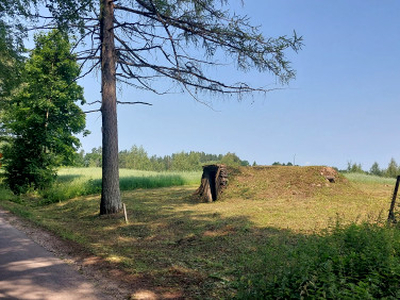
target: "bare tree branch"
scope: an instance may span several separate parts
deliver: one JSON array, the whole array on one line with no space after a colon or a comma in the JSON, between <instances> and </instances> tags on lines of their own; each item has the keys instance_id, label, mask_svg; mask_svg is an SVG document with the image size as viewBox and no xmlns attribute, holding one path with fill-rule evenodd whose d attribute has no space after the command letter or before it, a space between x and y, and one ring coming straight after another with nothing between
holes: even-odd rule
<instances>
[{"instance_id":1,"label":"bare tree branch","mask_svg":"<svg viewBox=\"0 0 400 300\"><path fill-rule=\"evenodd\" d=\"M94 101L89 103L85 103L88 105L93 105L97 103L101 104L101 101L99 100Z\"/></svg>"},{"instance_id":2,"label":"bare tree branch","mask_svg":"<svg viewBox=\"0 0 400 300\"><path fill-rule=\"evenodd\" d=\"M98 112L101 112L101 109L98 109L94 110L85 111L82 113L86 114Z\"/></svg>"},{"instance_id":3,"label":"bare tree branch","mask_svg":"<svg viewBox=\"0 0 400 300\"><path fill-rule=\"evenodd\" d=\"M152 106L152 104L147 102L136 101L132 102L121 101L117 101L117 104L120 104L125 105L123 104L130 105L134 105L138 104Z\"/></svg>"}]
</instances>

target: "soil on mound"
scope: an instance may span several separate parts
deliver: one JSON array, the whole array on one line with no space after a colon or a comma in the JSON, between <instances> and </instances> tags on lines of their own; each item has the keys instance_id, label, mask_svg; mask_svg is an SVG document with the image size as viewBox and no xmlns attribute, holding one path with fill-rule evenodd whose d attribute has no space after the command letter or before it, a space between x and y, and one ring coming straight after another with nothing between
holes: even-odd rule
<instances>
[{"instance_id":1,"label":"soil on mound","mask_svg":"<svg viewBox=\"0 0 400 300\"><path fill-rule=\"evenodd\" d=\"M250 167L230 168L228 172L229 174L229 180L228 187L224 194L223 198L240 197L250 199L266 199L288 197L309 197L321 192L326 192L330 190L337 191L350 185L346 178L331 167L319 166L304 167L294 166L259 166L255 167Z\"/></svg>"}]
</instances>

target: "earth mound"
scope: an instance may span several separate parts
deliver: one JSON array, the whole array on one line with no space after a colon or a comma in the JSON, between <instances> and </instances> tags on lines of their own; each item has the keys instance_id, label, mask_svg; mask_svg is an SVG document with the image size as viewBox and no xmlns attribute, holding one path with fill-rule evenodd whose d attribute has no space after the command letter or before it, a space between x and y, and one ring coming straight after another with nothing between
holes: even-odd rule
<instances>
[{"instance_id":1,"label":"earth mound","mask_svg":"<svg viewBox=\"0 0 400 300\"><path fill-rule=\"evenodd\" d=\"M310 197L318 193L335 192L348 187L350 184L345 177L332 168L324 166L311 166L307 167L293 166L259 166L255 167L250 167L228 168L228 186L226 190L223 194L223 198L238 197L249 199L258 199L297 198Z\"/></svg>"}]
</instances>

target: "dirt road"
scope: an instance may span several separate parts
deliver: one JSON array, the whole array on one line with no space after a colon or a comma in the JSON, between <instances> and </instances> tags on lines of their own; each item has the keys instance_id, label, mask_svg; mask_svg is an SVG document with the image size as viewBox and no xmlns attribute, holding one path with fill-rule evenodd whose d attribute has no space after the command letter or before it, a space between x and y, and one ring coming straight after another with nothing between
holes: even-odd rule
<instances>
[{"instance_id":1,"label":"dirt road","mask_svg":"<svg viewBox=\"0 0 400 300\"><path fill-rule=\"evenodd\" d=\"M77 300L83 299L87 300L102 299L107 299L100 294L99 290L91 283L85 280L85 278L70 266L61 260L57 258L51 253L32 241L27 235L11 226L0 214L0 299L26 299Z\"/></svg>"}]
</instances>

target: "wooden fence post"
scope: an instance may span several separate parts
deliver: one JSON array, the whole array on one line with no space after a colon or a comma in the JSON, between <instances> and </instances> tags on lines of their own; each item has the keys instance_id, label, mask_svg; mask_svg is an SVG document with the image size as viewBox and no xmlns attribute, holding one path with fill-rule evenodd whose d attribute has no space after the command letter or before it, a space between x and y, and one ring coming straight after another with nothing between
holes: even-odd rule
<instances>
[{"instance_id":1,"label":"wooden fence post","mask_svg":"<svg viewBox=\"0 0 400 300\"><path fill-rule=\"evenodd\" d=\"M397 221L394 213L395 203L396 205L396 200L398 192L398 190L400 182L400 176L397 176L397 179L393 195L389 211L388 218L388 222L396 223Z\"/></svg>"}]
</instances>

